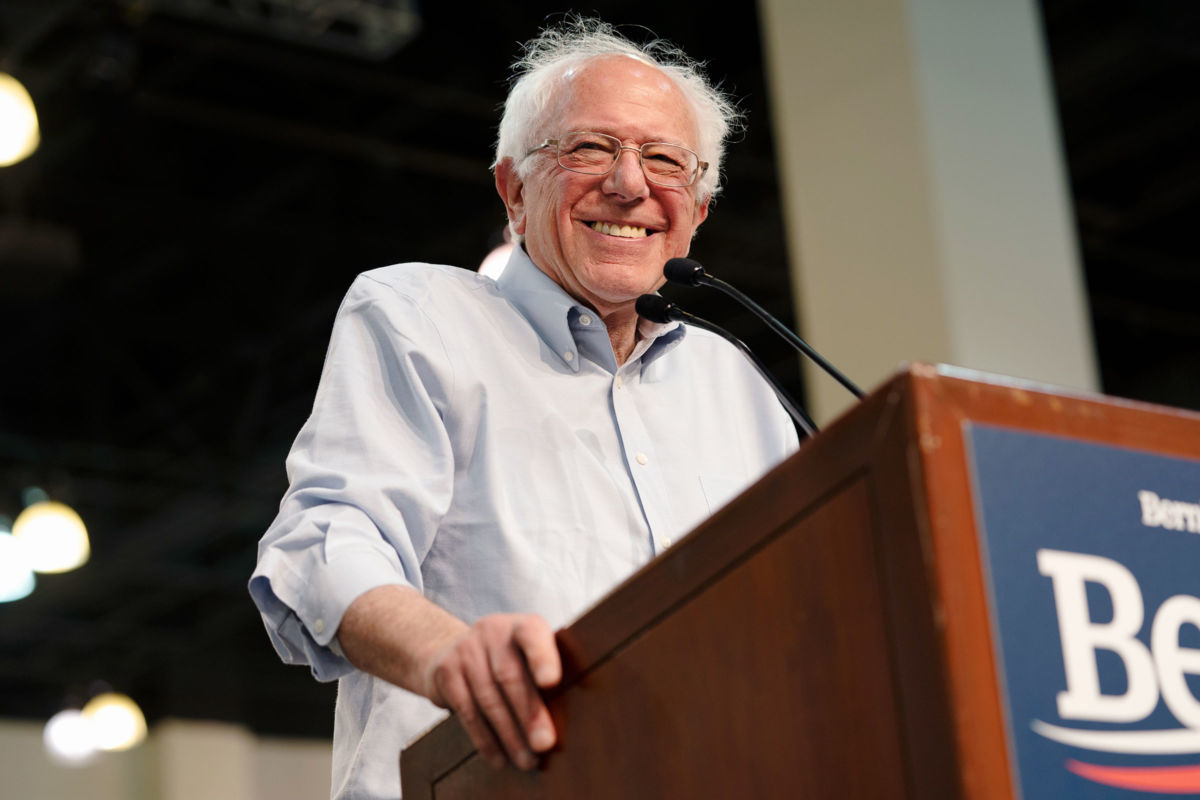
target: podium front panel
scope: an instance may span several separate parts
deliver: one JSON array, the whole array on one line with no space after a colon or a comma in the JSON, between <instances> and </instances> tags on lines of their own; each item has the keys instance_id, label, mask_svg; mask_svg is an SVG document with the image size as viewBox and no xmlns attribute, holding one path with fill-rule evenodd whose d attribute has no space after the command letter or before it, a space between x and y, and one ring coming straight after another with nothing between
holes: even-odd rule
<instances>
[{"instance_id":1,"label":"podium front panel","mask_svg":"<svg viewBox=\"0 0 1200 800\"><path fill-rule=\"evenodd\" d=\"M1024 800L1049 800L1064 797L1099 800L1119 795L1130 800L1148 800L1168 793L1200 795L1200 555L1200 461L991 426L967 426L978 523L983 539L997 654L1002 671L1014 772Z\"/></svg>"}]
</instances>

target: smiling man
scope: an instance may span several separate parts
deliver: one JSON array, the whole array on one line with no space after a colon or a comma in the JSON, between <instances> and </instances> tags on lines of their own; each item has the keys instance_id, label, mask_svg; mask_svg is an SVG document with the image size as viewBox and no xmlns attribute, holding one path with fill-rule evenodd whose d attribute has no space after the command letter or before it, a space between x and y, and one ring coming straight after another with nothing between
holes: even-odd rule
<instances>
[{"instance_id":1,"label":"smiling man","mask_svg":"<svg viewBox=\"0 0 1200 800\"><path fill-rule=\"evenodd\" d=\"M568 293L596 310L604 321L619 362L624 361L634 346L637 317L632 303L642 294L655 291L663 282L662 267L668 259L686 254L697 228L707 215L710 197L696 191L694 182L708 167L693 150L698 140L695 116L682 92L658 68L628 54L593 59L565 72L559 80L558 93L540 132L559 134L529 151L519 163L505 157L496 164L497 185L515 232L525 237L525 250L534 263Z\"/></svg>"},{"instance_id":2,"label":"smiling man","mask_svg":"<svg viewBox=\"0 0 1200 800\"><path fill-rule=\"evenodd\" d=\"M335 719L333 797L398 798L398 751L449 709L457 715L483 757L497 767L533 768L558 737L539 693L562 678L553 633L796 448L796 432L771 391L732 347L705 332L638 320L634 300L660 287L664 262L686 254L717 190L724 139L736 112L685 55L659 41L639 47L599 21L572 21L544 32L526 47L501 122L495 165L496 186L519 244L497 282L454 267L409 263L364 273L354 282L338 313L313 411L288 457L289 487L274 523L263 538L250 590L282 659L309 665L318 680L340 680Z\"/></svg>"}]
</instances>

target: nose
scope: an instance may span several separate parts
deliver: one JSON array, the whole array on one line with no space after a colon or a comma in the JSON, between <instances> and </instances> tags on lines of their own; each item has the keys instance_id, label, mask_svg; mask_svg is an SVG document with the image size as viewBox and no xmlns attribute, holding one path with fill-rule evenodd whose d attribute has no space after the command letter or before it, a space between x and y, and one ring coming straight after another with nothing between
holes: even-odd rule
<instances>
[{"instance_id":1,"label":"nose","mask_svg":"<svg viewBox=\"0 0 1200 800\"><path fill-rule=\"evenodd\" d=\"M640 149L623 145L611 170L605 177L603 188L605 192L629 200L646 197L649 193L648 184L640 162Z\"/></svg>"}]
</instances>

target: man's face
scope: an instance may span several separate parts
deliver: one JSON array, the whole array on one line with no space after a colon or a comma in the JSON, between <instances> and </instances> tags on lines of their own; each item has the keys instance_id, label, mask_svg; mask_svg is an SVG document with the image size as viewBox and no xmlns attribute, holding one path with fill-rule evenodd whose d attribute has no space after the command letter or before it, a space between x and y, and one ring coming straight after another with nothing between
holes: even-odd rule
<instances>
[{"instance_id":1,"label":"man's face","mask_svg":"<svg viewBox=\"0 0 1200 800\"><path fill-rule=\"evenodd\" d=\"M575 298L588 304L603 315L630 305L639 295L656 290L663 283L662 268L667 259L687 255L694 232L707 215L707 200L698 204L695 187L669 188L647 182L635 151L623 150L612 170L604 176L584 175L565 170L556 164L553 147L528 156L536 160L525 181L520 181L512 164L497 167L497 183L517 232L523 234L525 247L533 262ZM635 148L646 142L666 142L696 149L696 128L689 106L674 85L659 70L629 57L612 57L589 62L580 71L566 75L540 138L557 138L570 131L588 131L608 134ZM633 236L619 234L624 227L633 228Z\"/></svg>"}]
</instances>

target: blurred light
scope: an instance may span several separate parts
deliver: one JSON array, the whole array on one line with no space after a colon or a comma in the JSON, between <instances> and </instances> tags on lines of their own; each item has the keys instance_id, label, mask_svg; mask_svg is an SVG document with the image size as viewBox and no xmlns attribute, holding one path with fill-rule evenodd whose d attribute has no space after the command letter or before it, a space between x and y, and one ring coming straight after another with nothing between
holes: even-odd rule
<instances>
[{"instance_id":1,"label":"blurred light","mask_svg":"<svg viewBox=\"0 0 1200 800\"><path fill-rule=\"evenodd\" d=\"M506 266L513 249L515 245L506 242L495 247L485 258L478 269L479 273L497 280Z\"/></svg>"},{"instance_id":2,"label":"blurred light","mask_svg":"<svg viewBox=\"0 0 1200 800\"><path fill-rule=\"evenodd\" d=\"M35 572L51 573L67 571L78 567L87 561L90 554L90 546L85 525L76 512L64 504L51 501L42 501L26 507L14 522L12 533L25 549L31 567Z\"/></svg>"},{"instance_id":3,"label":"blurred light","mask_svg":"<svg viewBox=\"0 0 1200 800\"><path fill-rule=\"evenodd\" d=\"M29 595L34 589L35 579L23 546L12 534L5 530L0 530L0 602L8 602L18 600Z\"/></svg>"},{"instance_id":4,"label":"blurred light","mask_svg":"<svg viewBox=\"0 0 1200 800\"><path fill-rule=\"evenodd\" d=\"M10 75L0 72L0 167L10 166L26 158L36 150L40 141L39 129L36 111L32 99L22 84Z\"/></svg>"},{"instance_id":5,"label":"blurred light","mask_svg":"<svg viewBox=\"0 0 1200 800\"><path fill-rule=\"evenodd\" d=\"M36 486L30 486L22 490L22 502L25 507L49 500L49 496L46 491Z\"/></svg>"},{"instance_id":6,"label":"blurred light","mask_svg":"<svg viewBox=\"0 0 1200 800\"><path fill-rule=\"evenodd\" d=\"M81 766L90 762L97 753L96 741L92 723L77 709L69 709L60 712L52 717L45 726L43 736L45 749L55 762L68 766Z\"/></svg>"},{"instance_id":7,"label":"blurred light","mask_svg":"<svg viewBox=\"0 0 1200 800\"><path fill-rule=\"evenodd\" d=\"M96 696L85 705L82 711L83 717L91 723L96 745L100 750L115 751L129 749L141 743L146 738L147 728L143 713L134 701L126 695L112 692L108 692Z\"/></svg>"}]
</instances>

